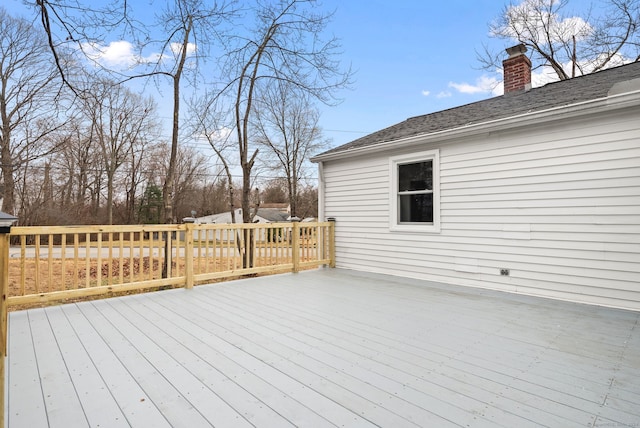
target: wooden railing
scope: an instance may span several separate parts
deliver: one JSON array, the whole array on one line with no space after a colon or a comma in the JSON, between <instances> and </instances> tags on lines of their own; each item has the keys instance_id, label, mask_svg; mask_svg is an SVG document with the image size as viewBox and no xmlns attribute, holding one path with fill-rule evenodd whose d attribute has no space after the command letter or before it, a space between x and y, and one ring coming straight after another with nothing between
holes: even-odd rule
<instances>
[{"instance_id":1,"label":"wooden railing","mask_svg":"<svg viewBox=\"0 0 640 428\"><path fill-rule=\"evenodd\" d=\"M110 293L161 287L187 287L220 279L255 274L286 272L324 265L332 265L333 223L292 223L202 225L198 224L125 226L19 227L13 227L9 235L12 244L9 250L7 304L9 308L19 305L47 304L51 302Z\"/></svg>"}]
</instances>

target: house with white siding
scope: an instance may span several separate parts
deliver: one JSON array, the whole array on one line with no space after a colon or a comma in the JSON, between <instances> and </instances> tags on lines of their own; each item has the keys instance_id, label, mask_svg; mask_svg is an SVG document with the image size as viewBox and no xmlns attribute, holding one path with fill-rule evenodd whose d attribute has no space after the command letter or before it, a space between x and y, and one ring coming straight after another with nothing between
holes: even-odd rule
<instances>
[{"instance_id":1,"label":"house with white siding","mask_svg":"<svg viewBox=\"0 0 640 428\"><path fill-rule=\"evenodd\" d=\"M323 153L313 159L319 166L319 218L336 218L336 267L415 278L442 283L484 288L640 311L640 62L534 88L530 86L531 64L522 45L507 50L510 56L504 61L505 95L443 111L412 118Z\"/></svg>"},{"instance_id":2,"label":"house with white siding","mask_svg":"<svg viewBox=\"0 0 640 428\"><path fill-rule=\"evenodd\" d=\"M290 221L290 216L288 212L284 210L275 208L259 208L254 218L254 223L262 223L285 222ZM226 212L194 218L196 224L229 224L233 223L231 213L227 210ZM235 218L236 222L241 223L243 222L242 213L242 209L238 207L235 211Z\"/></svg>"}]
</instances>

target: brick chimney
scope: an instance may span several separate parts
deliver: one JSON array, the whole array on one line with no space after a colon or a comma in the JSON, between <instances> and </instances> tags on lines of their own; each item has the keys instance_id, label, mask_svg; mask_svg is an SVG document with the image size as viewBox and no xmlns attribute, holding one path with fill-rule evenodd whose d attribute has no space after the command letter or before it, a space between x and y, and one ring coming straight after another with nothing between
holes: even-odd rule
<instances>
[{"instance_id":1,"label":"brick chimney","mask_svg":"<svg viewBox=\"0 0 640 428\"><path fill-rule=\"evenodd\" d=\"M531 89L531 67L532 65L529 59L525 54L527 50L526 46L523 44L518 44L520 45L505 49L509 56L506 60L503 61L504 79L504 94L507 95L514 92L527 91Z\"/></svg>"}]
</instances>

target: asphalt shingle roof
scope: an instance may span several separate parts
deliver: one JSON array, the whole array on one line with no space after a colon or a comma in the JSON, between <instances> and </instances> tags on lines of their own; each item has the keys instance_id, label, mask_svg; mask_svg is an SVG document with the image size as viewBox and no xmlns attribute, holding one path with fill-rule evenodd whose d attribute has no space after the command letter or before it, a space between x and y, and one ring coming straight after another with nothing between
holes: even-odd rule
<instances>
[{"instance_id":1,"label":"asphalt shingle roof","mask_svg":"<svg viewBox=\"0 0 640 428\"><path fill-rule=\"evenodd\" d=\"M551 108L565 106L606 97L613 85L619 82L640 78L640 62L636 62L568 80L555 82L526 92L513 93L429 114L413 117L394 125L324 152L320 156L361 148L409 137L453 129L463 126L482 123L530 112L545 110Z\"/></svg>"}]
</instances>

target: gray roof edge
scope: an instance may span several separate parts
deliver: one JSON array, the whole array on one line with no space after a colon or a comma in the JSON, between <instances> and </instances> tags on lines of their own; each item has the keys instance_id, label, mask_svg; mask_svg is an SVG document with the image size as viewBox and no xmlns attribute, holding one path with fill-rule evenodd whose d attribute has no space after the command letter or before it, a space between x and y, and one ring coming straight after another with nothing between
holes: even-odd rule
<instances>
[{"instance_id":1,"label":"gray roof edge","mask_svg":"<svg viewBox=\"0 0 640 428\"><path fill-rule=\"evenodd\" d=\"M479 124L535 111L543 111L551 108L568 106L637 90L640 76L640 61L622 65L571 79L554 82L531 90L514 94L510 96L499 96L422 115L414 116L380 130L338 146L316 155L312 160L317 162L333 154L343 154L359 152L359 149L382 144L387 144L415 136L453 130L473 124Z\"/></svg>"},{"instance_id":2,"label":"gray roof edge","mask_svg":"<svg viewBox=\"0 0 640 428\"><path fill-rule=\"evenodd\" d=\"M550 108L477 123L430 133L424 133L385 142L333 152L329 152L312 157L310 160L315 163L331 160L341 159L354 156L391 150L399 146L408 147L415 143L422 143L434 140L445 141L452 138L458 138L484 131L492 131L502 129L506 129L559 120L591 113L617 109L640 105L640 90L636 90L567 105Z\"/></svg>"}]
</instances>

